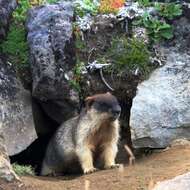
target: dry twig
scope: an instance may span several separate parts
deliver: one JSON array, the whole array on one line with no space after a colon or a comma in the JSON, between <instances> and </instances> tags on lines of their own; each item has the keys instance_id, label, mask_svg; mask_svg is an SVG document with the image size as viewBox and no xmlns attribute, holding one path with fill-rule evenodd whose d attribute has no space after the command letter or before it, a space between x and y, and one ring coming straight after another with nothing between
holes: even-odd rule
<instances>
[{"instance_id":1,"label":"dry twig","mask_svg":"<svg viewBox=\"0 0 190 190\"><path fill-rule=\"evenodd\" d=\"M135 162L135 157L130 147L126 144L124 147L129 156L129 164L130 166L134 164Z\"/></svg>"}]
</instances>

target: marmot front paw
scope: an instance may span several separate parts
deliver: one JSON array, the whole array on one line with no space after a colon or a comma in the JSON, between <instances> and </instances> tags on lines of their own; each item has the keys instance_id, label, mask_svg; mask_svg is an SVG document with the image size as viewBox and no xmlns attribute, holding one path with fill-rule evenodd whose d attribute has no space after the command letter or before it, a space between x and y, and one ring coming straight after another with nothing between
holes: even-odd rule
<instances>
[{"instance_id":1,"label":"marmot front paw","mask_svg":"<svg viewBox=\"0 0 190 190\"><path fill-rule=\"evenodd\" d=\"M84 171L84 174L89 174L94 172L98 170L99 169L92 167L94 168L90 168L84 169L83 173Z\"/></svg>"},{"instance_id":2,"label":"marmot front paw","mask_svg":"<svg viewBox=\"0 0 190 190\"><path fill-rule=\"evenodd\" d=\"M118 168L120 167L120 164L111 164L113 165L108 165L103 168L107 169L111 169Z\"/></svg>"}]
</instances>

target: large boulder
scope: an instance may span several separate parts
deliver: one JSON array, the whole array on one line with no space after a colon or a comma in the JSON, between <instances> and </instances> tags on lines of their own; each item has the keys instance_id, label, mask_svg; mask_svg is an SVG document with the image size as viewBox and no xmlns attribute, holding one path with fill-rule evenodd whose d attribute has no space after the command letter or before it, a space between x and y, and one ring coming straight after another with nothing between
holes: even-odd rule
<instances>
[{"instance_id":1,"label":"large boulder","mask_svg":"<svg viewBox=\"0 0 190 190\"><path fill-rule=\"evenodd\" d=\"M169 145L173 140L187 138L185 139L190 139L190 95L190 51L189 44L190 22L187 18L183 17L174 22L175 29L174 33L175 35L175 39L165 46L159 48L167 58L166 63L163 67L157 69L153 72L148 80L139 84L136 97L133 100L131 111L130 123L133 143L134 147L139 148L145 147L158 148L163 148Z\"/></svg>"},{"instance_id":2,"label":"large boulder","mask_svg":"<svg viewBox=\"0 0 190 190\"><path fill-rule=\"evenodd\" d=\"M182 175L181 175L169 180L166 180L162 182L157 183L157 185L152 189L155 190L188 190L190 187L190 172L187 173Z\"/></svg>"},{"instance_id":3,"label":"large boulder","mask_svg":"<svg viewBox=\"0 0 190 190\"><path fill-rule=\"evenodd\" d=\"M20 152L28 147L37 137L33 120L32 108L31 103L31 97L30 93L23 88L21 82L16 78L16 74L11 65L0 59L0 117L1 129L4 136L7 149L9 155L14 155Z\"/></svg>"},{"instance_id":4,"label":"large boulder","mask_svg":"<svg viewBox=\"0 0 190 190\"><path fill-rule=\"evenodd\" d=\"M16 5L16 0L0 0L0 40L2 40L6 35L9 23L10 18L12 13L16 7L17 3Z\"/></svg>"},{"instance_id":5,"label":"large boulder","mask_svg":"<svg viewBox=\"0 0 190 190\"><path fill-rule=\"evenodd\" d=\"M138 87L137 95L133 101L131 112L130 124L131 128L133 145L137 148L141 147L162 148L167 146L174 140L180 138L185 138L190 139L190 95L190 55L173 51L170 49L167 55L167 62L165 66L154 71L148 80L143 82Z\"/></svg>"},{"instance_id":6,"label":"large boulder","mask_svg":"<svg viewBox=\"0 0 190 190\"><path fill-rule=\"evenodd\" d=\"M73 77L73 69L75 65L75 60L74 47L72 22L73 18L73 8L71 2L67 2L61 1L61 2L54 4L37 7L30 10L28 16L27 25L28 34L27 38L30 49L30 62L32 73L33 82L32 87L32 95L39 100L42 101L42 105L47 114L53 119L59 123L75 115L77 111L79 101L78 94L75 90L71 88L71 81L70 81Z\"/></svg>"}]
</instances>

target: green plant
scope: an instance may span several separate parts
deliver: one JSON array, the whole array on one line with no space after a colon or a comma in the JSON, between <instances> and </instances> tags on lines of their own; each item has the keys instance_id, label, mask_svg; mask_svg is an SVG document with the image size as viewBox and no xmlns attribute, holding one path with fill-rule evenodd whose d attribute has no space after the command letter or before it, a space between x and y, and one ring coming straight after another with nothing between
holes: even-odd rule
<instances>
[{"instance_id":1,"label":"green plant","mask_svg":"<svg viewBox=\"0 0 190 190\"><path fill-rule=\"evenodd\" d=\"M118 73L135 70L138 69L143 73L147 73L149 69L148 66L150 53L149 52L146 45L141 41L138 40L134 38L128 38L124 36L119 38L114 39L111 43L111 46L106 53L105 58L101 59L104 63L106 61L104 60L109 60L111 63L110 69L113 71L114 70Z\"/></svg>"},{"instance_id":2,"label":"green plant","mask_svg":"<svg viewBox=\"0 0 190 190\"><path fill-rule=\"evenodd\" d=\"M155 6L156 10L159 12L160 16L164 17L171 20L172 19L176 17L176 16L180 16L182 13L182 9L181 5L174 3L156 3Z\"/></svg>"},{"instance_id":3,"label":"green plant","mask_svg":"<svg viewBox=\"0 0 190 190\"><path fill-rule=\"evenodd\" d=\"M137 25L141 25L144 26L147 30L147 32L151 41L156 42L157 42L163 39L171 39L173 36L173 30L172 26L168 24L164 21L162 21L152 17L152 16L147 13L145 13L138 21L133 24Z\"/></svg>"},{"instance_id":4,"label":"green plant","mask_svg":"<svg viewBox=\"0 0 190 190\"><path fill-rule=\"evenodd\" d=\"M10 61L14 64L20 65L24 65L27 64L28 60L28 46L25 37L25 30L23 27L19 27L19 26L13 23L10 27L8 35L6 40L1 44L0 43L0 48L1 48L3 53L6 53L10 55Z\"/></svg>"},{"instance_id":5,"label":"green plant","mask_svg":"<svg viewBox=\"0 0 190 190\"><path fill-rule=\"evenodd\" d=\"M24 165L20 165L16 163L15 163L13 164L12 165L13 169L17 175L21 176L25 175L29 175L34 176L35 175L34 168L33 170L32 166L28 165L29 166Z\"/></svg>"},{"instance_id":6,"label":"green plant","mask_svg":"<svg viewBox=\"0 0 190 190\"><path fill-rule=\"evenodd\" d=\"M32 6L36 6L43 5L47 3L50 4L58 2L60 0L30 0L30 5Z\"/></svg>"},{"instance_id":7,"label":"green plant","mask_svg":"<svg viewBox=\"0 0 190 190\"><path fill-rule=\"evenodd\" d=\"M31 1L25 0L19 0L17 9L13 12L13 21L11 25L10 26L8 34L6 40L1 44L0 45L0 50L4 53L8 54L9 56L9 61L15 65L16 67L17 68L22 67L27 65L28 61L28 46L26 40L26 33L24 25L25 19L26 21L27 10L31 7L30 2Z\"/></svg>"},{"instance_id":8,"label":"green plant","mask_svg":"<svg viewBox=\"0 0 190 190\"><path fill-rule=\"evenodd\" d=\"M75 67L74 68L74 73L75 77L80 78L83 76L81 75L83 70L84 70L85 66L85 63L78 60L77 59L77 63Z\"/></svg>"},{"instance_id":9,"label":"green plant","mask_svg":"<svg viewBox=\"0 0 190 190\"><path fill-rule=\"evenodd\" d=\"M60 0L47 0L47 1L49 4L58 2Z\"/></svg>"},{"instance_id":10,"label":"green plant","mask_svg":"<svg viewBox=\"0 0 190 190\"><path fill-rule=\"evenodd\" d=\"M73 75L74 73L73 79L69 81L69 83L71 87L72 88L76 90L77 92L81 92L81 88L80 83L82 79L82 71L84 70L85 66L84 62L82 62L78 59L77 58L77 63L74 68L73 71Z\"/></svg>"},{"instance_id":11,"label":"green plant","mask_svg":"<svg viewBox=\"0 0 190 190\"><path fill-rule=\"evenodd\" d=\"M70 80L69 83L70 87L77 91L77 92L81 92L81 88L79 82L75 80Z\"/></svg>"},{"instance_id":12,"label":"green plant","mask_svg":"<svg viewBox=\"0 0 190 190\"><path fill-rule=\"evenodd\" d=\"M81 35L80 30L77 26L77 24L76 26L74 22L73 26L73 30L75 35L75 46L77 50L82 51L85 49L86 49L86 45L84 40L82 39Z\"/></svg>"},{"instance_id":13,"label":"green plant","mask_svg":"<svg viewBox=\"0 0 190 190\"><path fill-rule=\"evenodd\" d=\"M76 0L74 3L75 7L75 11L78 16L82 17L88 13L93 14L91 15L96 15L98 13L98 9L99 5L98 1L94 0Z\"/></svg>"},{"instance_id":14,"label":"green plant","mask_svg":"<svg viewBox=\"0 0 190 190\"><path fill-rule=\"evenodd\" d=\"M150 0L138 0L136 1L140 4L139 5L143 7L147 7L151 5L151 4Z\"/></svg>"},{"instance_id":15,"label":"green plant","mask_svg":"<svg viewBox=\"0 0 190 190\"><path fill-rule=\"evenodd\" d=\"M27 0L20 0L19 3L19 4L16 10L14 11L13 16L14 20L17 22L24 22L26 19L27 10L31 7L30 2Z\"/></svg>"}]
</instances>

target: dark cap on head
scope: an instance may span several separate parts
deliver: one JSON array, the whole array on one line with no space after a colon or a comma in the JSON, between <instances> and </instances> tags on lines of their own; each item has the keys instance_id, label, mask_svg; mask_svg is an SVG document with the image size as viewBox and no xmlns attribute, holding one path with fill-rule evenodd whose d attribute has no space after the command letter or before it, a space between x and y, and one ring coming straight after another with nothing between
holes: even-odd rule
<instances>
[{"instance_id":1,"label":"dark cap on head","mask_svg":"<svg viewBox=\"0 0 190 190\"><path fill-rule=\"evenodd\" d=\"M100 112L106 112L111 114L114 119L115 117L115 119L119 117L121 110L121 108L116 97L111 94L112 93L106 92L108 93L101 94L97 94L93 96L87 97L85 101L86 101L86 105L87 109L90 109L93 105L93 108Z\"/></svg>"}]
</instances>

